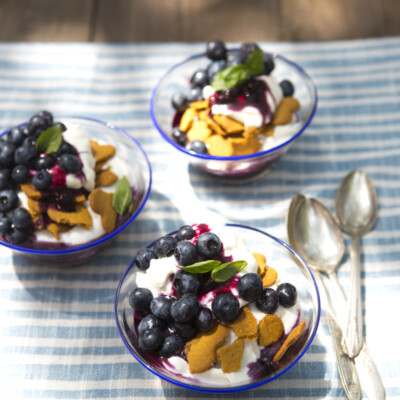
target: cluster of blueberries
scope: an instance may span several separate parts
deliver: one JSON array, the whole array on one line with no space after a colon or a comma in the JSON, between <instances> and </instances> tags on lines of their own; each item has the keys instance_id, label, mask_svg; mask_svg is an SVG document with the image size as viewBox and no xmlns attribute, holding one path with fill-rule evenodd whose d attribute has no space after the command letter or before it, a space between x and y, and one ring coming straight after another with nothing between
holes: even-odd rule
<instances>
[{"instance_id":1,"label":"cluster of blueberries","mask_svg":"<svg viewBox=\"0 0 400 400\"><path fill-rule=\"evenodd\" d=\"M217 292L210 309L200 305L198 298L199 293L205 293L219 286L215 282L213 287L201 274L191 273L180 270L173 277L174 297L160 295L154 298L152 292L148 288L138 287L129 293L129 302L132 308L144 315L138 326L139 344L143 349L156 351L161 357L166 358L181 354L187 341L193 339L198 332L206 332L214 326L214 318L223 322L233 322L239 315L241 310L239 301L233 294L228 291ZM222 245L218 236L211 232L206 232L199 235L195 244L189 241L196 235L194 229L187 224L180 228L175 236L164 236L156 241L152 249L146 248L139 251L135 260L136 267L143 271L148 269L152 259L175 256L177 263L182 266L191 265L200 259L205 260L214 259L221 256ZM270 288L263 289L262 281L259 275L255 273L249 273L242 276L239 280L237 286L239 297L249 302L256 302L257 308L266 313L274 313L280 303L283 307L291 307L296 303L297 295L296 288L288 283L281 284L276 291Z\"/></svg>"},{"instance_id":2,"label":"cluster of blueberries","mask_svg":"<svg viewBox=\"0 0 400 400\"><path fill-rule=\"evenodd\" d=\"M31 117L28 123L11 128L0 140L0 236L5 236L6 240L14 244L25 242L33 225L30 215L24 208L19 207L19 199L17 193L18 185L31 181L37 190L47 190L52 184L52 175L47 171L59 163L60 169L67 173L76 173L81 171L82 165L75 148L69 143L63 141L57 152L50 154L42 154L37 150L36 142L41 133L52 126L60 126L64 132L67 128L60 122L54 123L52 114L47 111L41 111Z\"/></svg>"},{"instance_id":3,"label":"cluster of blueberries","mask_svg":"<svg viewBox=\"0 0 400 400\"><path fill-rule=\"evenodd\" d=\"M238 51L228 51L223 41L219 40L214 40L206 43L206 55L210 60L210 64L204 69L196 70L192 75L190 81L191 88L188 94L180 92L174 93L171 99L171 103L174 109L179 113L183 113L191 102L204 100L203 93L203 88L207 85L211 84L216 74L229 67L245 63L254 50L260 50L259 44L252 42L243 43ZM186 132L182 131L176 126L172 131L172 139L181 146L186 147L190 150L199 153L208 154L207 146L202 141L198 140L188 143ZM274 59L269 53L263 53L264 68L260 75L269 75L275 67ZM294 85L288 80L284 80L280 83L284 96L291 96L294 92ZM229 88L225 91L229 92Z\"/></svg>"}]
</instances>

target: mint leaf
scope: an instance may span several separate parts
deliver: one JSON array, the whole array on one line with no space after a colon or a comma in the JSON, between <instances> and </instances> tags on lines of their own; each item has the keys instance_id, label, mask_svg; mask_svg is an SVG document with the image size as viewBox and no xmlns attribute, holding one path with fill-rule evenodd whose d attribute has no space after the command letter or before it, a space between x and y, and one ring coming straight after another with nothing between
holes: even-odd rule
<instances>
[{"instance_id":1,"label":"mint leaf","mask_svg":"<svg viewBox=\"0 0 400 400\"><path fill-rule=\"evenodd\" d=\"M53 153L57 152L62 142L62 130L61 126L57 125L58 126L53 126L48 128L40 134L36 142L36 148L39 152L47 154Z\"/></svg>"},{"instance_id":2,"label":"mint leaf","mask_svg":"<svg viewBox=\"0 0 400 400\"><path fill-rule=\"evenodd\" d=\"M132 190L130 186L129 182L126 176L123 176L118 183L118 184L112 198L112 204L114 208L119 215L123 215L126 211L130 210L133 203L132 194Z\"/></svg>"},{"instance_id":3,"label":"mint leaf","mask_svg":"<svg viewBox=\"0 0 400 400\"><path fill-rule=\"evenodd\" d=\"M234 262L226 263L222 264L212 270L211 277L214 281L218 283L222 283L227 281L234 277L237 273L241 271L247 266L247 262L243 260L239 260Z\"/></svg>"},{"instance_id":4,"label":"mint leaf","mask_svg":"<svg viewBox=\"0 0 400 400\"><path fill-rule=\"evenodd\" d=\"M251 73L249 69L243 64L239 64L232 66L225 69L216 74L211 85L213 89L217 91L234 87L238 85L247 81L251 77Z\"/></svg>"},{"instance_id":5,"label":"mint leaf","mask_svg":"<svg viewBox=\"0 0 400 400\"><path fill-rule=\"evenodd\" d=\"M263 71L264 67L263 52L259 49L255 49L245 63L246 67L250 70L251 73L255 75L259 74Z\"/></svg>"},{"instance_id":6,"label":"mint leaf","mask_svg":"<svg viewBox=\"0 0 400 400\"><path fill-rule=\"evenodd\" d=\"M205 273L211 271L219 265L221 264L221 262L216 260L205 260L207 261L202 261L188 266L182 267L181 268L183 271L191 273Z\"/></svg>"}]
</instances>

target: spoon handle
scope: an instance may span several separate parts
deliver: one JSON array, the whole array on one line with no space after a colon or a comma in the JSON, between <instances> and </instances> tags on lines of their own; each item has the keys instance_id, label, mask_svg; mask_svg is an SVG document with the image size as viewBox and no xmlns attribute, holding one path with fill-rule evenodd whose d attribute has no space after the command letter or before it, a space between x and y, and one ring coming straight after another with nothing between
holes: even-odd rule
<instances>
[{"instance_id":1,"label":"spoon handle","mask_svg":"<svg viewBox=\"0 0 400 400\"><path fill-rule=\"evenodd\" d=\"M362 325L361 302L361 279L360 275L361 271L360 266L360 240L358 236L353 236L351 252L350 251L351 263L350 278L349 307L346 336L346 345L349 357L352 358L356 357L360 353L363 343Z\"/></svg>"},{"instance_id":2,"label":"spoon handle","mask_svg":"<svg viewBox=\"0 0 400 400\"><path fill-rule=\"evenodd\" d=\"M339 373L343 387L349 400L357 400L361 399L361 389L354 362L343 353L341 344L342 340L342 332L334 311L331 299L329 293L319 272L314 272L320 284L319 286L324 289L328 307L326 314L327 315L328 323L335 352L337 363Z\"/></svg>"}]
</instances>

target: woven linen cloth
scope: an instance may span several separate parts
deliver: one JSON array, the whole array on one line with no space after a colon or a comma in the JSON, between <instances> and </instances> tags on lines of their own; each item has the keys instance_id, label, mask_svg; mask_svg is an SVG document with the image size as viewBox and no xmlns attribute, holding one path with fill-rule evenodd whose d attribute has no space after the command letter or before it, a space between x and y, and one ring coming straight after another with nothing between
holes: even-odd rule
<instances>
[{"instance_id":1,"label":"woven linen cloth","mask_svg":"<svg viewBox=\"0 0 400 400\"><path fill-rule=\"evenodd\" d=\"M322 297L322 318L315 340L298 364L274 382L249 391L222 395L205 394L180 388L159 379L136 362L120 340L114 320L113 305L117 284L138 250L163 234L179 228L182 224L209 221L240 223L262 229L283 240L287 240L285 218L291 198L299 192L320 199L332 212L337 186L349 171L360 168L367 172L376 187L379 200L379 217L373 230L361 239L362 285L364 332L369 350L382 376L388 399L400 399L400 352L398 327L400 295L400 38L390 38L322 43L260 43L265 50L281 53L304 67L316 83L319 96L318 108L313 122L268 174L233 185L199 172L188 164L188 159L163 140L152 124L149 114L149 101L153 87L169 67L194 53L204 51L204 44L128 44L120 45L60 43L54 44L0 44L0 126L2 130L26 120L37 111L47 109L56 115L67 114L87 116L110 122L126 130L139 141L148 155L153 169L153 184L150 197L139 217L106 249L94 259L80 266L64 268L34 264L0 246L0 398L5 400L24 399L142 399L225 398L344 399L324 312L325 304ZM347 253L337 273L346 294L349 287L349 240L346 236Z\"/></svg>"}]
</instances>

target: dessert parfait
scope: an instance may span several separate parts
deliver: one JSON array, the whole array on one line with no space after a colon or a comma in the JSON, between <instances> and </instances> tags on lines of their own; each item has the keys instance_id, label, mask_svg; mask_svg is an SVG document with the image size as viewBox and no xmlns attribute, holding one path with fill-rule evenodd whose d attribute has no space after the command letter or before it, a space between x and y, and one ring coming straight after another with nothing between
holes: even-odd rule
<instances>
[{"instance_id":1,"label":"dessert parfait","mask_svg":"<svg viewBox=\"0 0 400 400\"><path fill-rule=\"evenodd\" d=\"M295 97L295 88L290 79L278 80L274 75L275 63L273 55L262 51L256 43L244 43L237 51L228 51L224 43L218 39L207 43L206 54L210 62L206 67L195 70L190 78L190 89L187 93L177 92L172 95L171 103L176 112L173 119L172 138L180 145L195 152L223 157L243 156L268 150L285 142L298 132L302 125L295 113L300 109L300 103Z\"/></svg>"},{"instance_id":2,"label":"dessert parfait","mask_svg":"<svg viewBox=\"0 0 400 400\"><path fill-rule=\"evenodd\" d=\"M243 238L236 233L224 228L213 230L206 224L182 226L175 235L162 237L155 242L152 248L144 248L138 252L135 261L136 269L134 287L128 296L133 315L130 340L150 357L151 361L167 371L194 383L207 384L217 387L228 387L261 379L272 374L297 354L305 342L309 328L302 314L296 288L279 268L267 265L266 254L251 252Z\"/></svg>"},{"instance_id":3,"label":"dessert parfait","mask_svg":"<svg viewBox=\"0 0 400 400\"><path fill-rule=\"evenodd\" d=\"M54 122L52 114L45 110L31 117L28 123L11 128L0 140L0 237L3 241L26 248L34 249L55 250L70 248L91 242L114 231L130 217L135 207L137 193L133 176L126 161L119 157L113 145L93 140L81 126L70 122Z\"/></svg>"}]
</instances>

